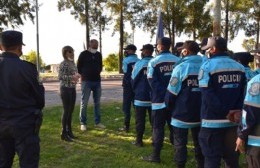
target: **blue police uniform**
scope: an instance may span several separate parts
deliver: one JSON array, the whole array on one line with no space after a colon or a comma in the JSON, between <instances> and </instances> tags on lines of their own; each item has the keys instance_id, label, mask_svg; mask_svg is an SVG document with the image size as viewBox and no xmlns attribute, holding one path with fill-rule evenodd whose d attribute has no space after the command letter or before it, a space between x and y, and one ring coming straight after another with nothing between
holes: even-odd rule
<instances>
[{"instance_id":1,"label":"blue police uniform","mask_svg":"<svg viewBox=\"0 0 260 168\"><path fill-rule=\"evenodd\" d=\"M145 128L145 123L146 111L148 111L150 123L151 121L151 89L147 79L147 70L148 62L154 57L150 56L146 56L136 63L132 72L132 77L131 75L132 81L132 85L135 97L134 98L134 102L136 114L136 132L137 134L136 143L142 144L143 142L142 141Z\"/></svg>"},{"instance_id":2,"label":"blue police uniform","mask_svg":"<svg viewBox=\"0 0 260 168\"><path fill-rule=\"evenodd\" d=\"M243 104L244 90L246 79L243 66L230 58L227 54L223 53L224 54L215 54L206 62L202 65L199 74L199 86L201 89L202 98L201 113L201 129L199 135L199 140L202 151L205 158L205 167L210 168L220 168L221 158L223 158L227 167L238 167L238 154L235 150L236 133L237 125L226 119L226 117L230 110L242 109Z\"/></svg>"},{"instance_id":3,"label":"blue police uniform","mask_svg":"<svg viewBox=\"0 0 260 168\"><path fill-rule=\"evenodd\" d=\"M39 135L38 135L41 122L41 110L44 106L44 87L38 83L38 74L35 65L19 59L18 55L10 52L3 52L0 56L0 167L11 167L15 153L15 151L19 155L20 167L33 168L38 167L39 157L40 152Z\"/></svg>"},{"instance_id":4,"label":"blue police uniform","mask_svg":"<svg viewBox=\"0 0 260 168\"><path fill-rule=\"evenodd\" d=\"M160 156L160 152L163 144L164 136L164 127L166 122L167 122L170 129L170 139L171 143L173 143L172 136L172 129L170 125L170 123L171 115L169 110L166 110L165 97L165 95L167 88L171 75L174 65L174 64L180 60L180 58L173 55L168 51L162 51L161 53L151 60L148 64L148 71L147 78L152 90L152 95L151 99L152 103L152 113L153 137L153 141L154 153L159 156Z\"/></svg>"},{"instance_id":5,"label":"blue police uniform","mask_svg":"<svg viewBox=\"0 0 260 168\"><path fill-rule=\"evenodd\" d=\"M254 71L256 74L260 74L260 68L259 68Z\"/></svg>"},{"instance_id":6,"label":"blue police uniform","mask_svg":"<svg viewBox=\"0 0 260 168\"><path fill-rule=\"evenodd\" d=\"M139 59L138 59L136 54L126 56L123 60L123 67L122 67L124 75L123 78L122 87L123 85L123 110L125 117L124 121L125 127L128 131L129 130L131 114L131 103L133 102L134 98L134 93L131 84L131 75L133 68L135 64Z\"/></svg>"},{"instance_id":7,"label":"blue police uniform","mask_svg":"<svg viewBox=\"0 0 260 168\"><path fill-rule=\"evenodd\" d=\"M250 67L246 66L243 68L245 68L245 72L247 80L248 81L250 81L256 74L257 76L257 73L253 71Z\"/></svg>"},{"instance_id":8,"label":"blue police uniform","mask_svg":"<svg viewBox=\"0 0 260 168\"><path fill-rule=\"evenodd\" d=\"M172 114L171 125L173 126L174 140L174 144L175 154L174 159L178 165L185 165L187 158L187 149L188 129L191 129L192 135L193 140L195 148L195 157L198 163L198 167L203 167L203 155L202 155L198 140L198 135L200 128L200 115L201 97L201 93L199 88L198 79L198 75L202 60L201 56L195 55L191 55L183 58L179 64L175 67L172 73L171 78L167 90L166 97L166 101L168 105L172 110Z\"/></svg>"},{"instance_id":9,"label":"blue police uniform","mask_svg":"<svg viewBox=\"0 0 260 168\"><path fill-rule=\"evenodd\" d=\"M247 141L246 154L247 155L248 167L251 168L260 167L260 74L253 78L248 82L246 96L244 102L244 106L242 114L242 121L240 126L239 127L238 132L238 136L245 141Z\"/></svg>"}]
</instances>

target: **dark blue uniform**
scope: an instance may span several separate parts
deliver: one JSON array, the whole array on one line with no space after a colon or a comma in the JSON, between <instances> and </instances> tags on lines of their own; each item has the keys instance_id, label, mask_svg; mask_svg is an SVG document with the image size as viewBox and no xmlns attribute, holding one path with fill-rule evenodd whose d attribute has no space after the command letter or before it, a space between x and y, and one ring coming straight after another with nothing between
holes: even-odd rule
<instances>
[{"instance_id":1,"label":"dark blue uniform","mask_svg":"<svg viewBox=\"0 0 260 168\"><path fill-rule=\"evenodd\" d=\"M172 138L172 134L172 129L170 125L171 115L169 110L166 110L165 97L165 95L172 71L175 63L179 61L180 59L169 52L167 51L163 51L149 62L148 65L148 72L147 77L152 90L152 99L151 97L152 105L152 115L153 135L153 139L154 153L155 153L160 156L160 152L163 145L164 135L164 127L166 122L168 123L170 130L171 133L170 138Z\"/></svg>"},{"instance_id":2,"label":"dark blue uniform","mask_svg":"<svg viewBox=\"0 0 260 168\"><path fill-rule=\"evenodd\" d=\"M16 54L8 52L3 52L0 56L0 167L11 167L15 153L17 152L20 162L20 167L25 168L34 168L38 167L40 149L39 140L39 136L38 134L41 121L41 110L44 106L44 87L38 83L38 74L35 65L21 60L19 58Z\"/></svg>"},{"instance_id":3,"label":"dark blue uniform","mask_svg":"<svg viewBox=\"0 0 260 168\"><path fill-rule=\"evenodd\" d=\"M246 152L248 165L249 168L253 168L260 167L260 74L256 76L253 79L248 82L246 96L244 102L244 106L242 116L242 122L238 130L238 136L243 140L247 142Z\"/></svg>"},{"instance_id":4,"label":"dark blue uniform","mask_svg":"<svg viewBox=\"0 0 260 168\"><path fill-rule=\"evenodd\" d=\"M198 163L198 167L203 167L203 155L202 155L198 140L198 135L200 128L200 115L201 97L201 93L199 88L198 79L198 75L202 60L201 56L195 55L191 55L183 58L179 64L174 68L167 90L166 97L166 101L168 105L171 109L172 114L171 125L173 126L174 142L174 148L175 154L174 159L178 165L184 167L187 159L187 147L186 147L188 139L188 129L191 129L192 135L193 140L195 148L195 157Z\"/></svg>"},{"instance_id":5,"label":"dark blue uniform","mask_svg":"<svg viewBox=\"0 0 260 168\"><path fill-rule=\"evenodd\" d=\"M154 57L150 56L149 56L142 58L140 61L136 62L136 63L132 72L132 85L134 93L134 102L136 114L136 132L137 134L136 143L143 144L142 140L145 128L145 123L146 111L148 111L150 123L151 121L151 89L147 79L147 70L148 62Z\"/></svg>"},{"instance_id":6,"label":"dark blue uniform","mask_svg":"<svg viewBox=\"0 0 260 168\"><path fill-rule=\"evenodd\" d=\"M123 85L123 110L125 117L124 122L126 130L129 130L131 114L131 105L134 99L134 93L131 84L131 75L133 68L135 64L139 59L138 59L136 54L132 54L134 55L129 55L124 58L123 61L123 74L124 72L122 87Z\"/></svg>"},{"instance_id":7,"label":"dark blue uniform","mask_svg":"<svg viewBox=\"0 0 260 168\"><path fill-rule=\"evenodd\" d=\"M205 158L205 168L220 168L221 158L223 158L227 167L231 167L233 168L238 167L238 154L235 150L236 132L237 124L233 123L226 118L230 110L237 110L242 109L244 95L243 97L246 80L243 66L230 58L226 53L211 56L211 58L202 65L199 75L199 85L201 89L202 98L201 113L201 130L199 134L199 140L202 151Z\"/></svg>"}]
</instances>

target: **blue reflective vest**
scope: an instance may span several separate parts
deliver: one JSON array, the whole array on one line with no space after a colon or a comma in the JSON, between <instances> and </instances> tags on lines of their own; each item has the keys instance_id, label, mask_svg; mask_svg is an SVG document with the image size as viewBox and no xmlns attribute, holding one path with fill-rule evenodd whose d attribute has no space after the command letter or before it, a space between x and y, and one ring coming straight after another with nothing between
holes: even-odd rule
<instances>
[{"instance_id":1,"label":"blue reflective vest","mask_svg":"<svg viewBox=\"0 0 260 168\"><path fill-rule=\"evenodd\" d=\"M134 55L130 55L126 56L123 60L123 64L122 67L124 75L123 78L123 84L122 82L123 87L131 87L131 74L134 66L137 61L139 61L139 59L138 59L136 54L132 54Z\"/></svg>"},{"instance_id":2,"label":"blue reflective vest","mask_svg":"<svg viewBox=\"0 0 260 168\"><path fill-rule=\"evenodd\" d=\"M134 101L134 105L144 107L150 107L151 105L151 89L147 79L147 70L148 62L154 57L150 56L147 56L137 62L136 63L132 72L132 77L131 75L132 81L132 87L135 94Z\"/></svg>"},{"instance_id":3,"label":"blue reflective vest","mask_svg":"<svg viewBox=\"0 0 260 168\"><path fill-rule=\"evenodd\" d=\"M201 66L198 79L199 79L199 87L201 88L202 100L201 111L202 127L213 128L219 128L235 126L235 124L229 121L226 117L230 110L242 109L244 96L244 90L246 82L246 79L243 65L239 64L235 60L231 59L228 55L223 53L223 54L213 56Z\"/></svg>"},{"instance_id":4,"label":"blue reflective vest","mask_svg":"<svg viewBox=\"0 0 260 168\"><path fill-rule=\"evenodd\" d=\"M169 107L173 107L172 110L172 117L171 124L176 127L183 128L191 128L200 126L200 115L201 97L201 93L199 88L198 79L198 75L202 62L202 57L197 55L188 56L184 57L178 65L173 70L169 84L167 88L167 94L171 94L168 96L166 96L166 103Z\"/></svg>"},{"instance_id":5,"label":"blue reflective vest","mask_svg":"<svg viewBox=\"0 0 260 168\"><path fill-rule=\"evenodd\" d=\"M248 82L245 100L244 101L244 107L242 115L242 121L240 126L239 127L238 135L240 138L245 140L248 136L248 145L260 147L260 74L253 78Z\"/></svg>"},{"instance_id":6,"label":"blue reflective vest","mask_svg":"<svg viewBox=\"0 0 260 168\"><path fill-rule=\"evenodd\" d=\"M147 78L152 90L152 95L151 99L152 103L152 110L157 110L162 109L166 107L164 99L167 88L171 75L174 65L174 64L180 60L180 58L174 55L173 55L168 51L163 51L149 62L148 65L148 71Z\"/></svg>"}]
</instances>

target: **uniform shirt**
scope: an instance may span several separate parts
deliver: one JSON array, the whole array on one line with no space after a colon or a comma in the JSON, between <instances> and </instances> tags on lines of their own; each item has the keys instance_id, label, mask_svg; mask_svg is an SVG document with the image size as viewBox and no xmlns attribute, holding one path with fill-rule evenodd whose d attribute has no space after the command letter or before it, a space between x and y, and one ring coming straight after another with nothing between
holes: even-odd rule
<instances>
[{"instance_id":1,"label":"uniform shirt","mask_svg":"<svg viewBox=\"0 0 260 168\"><path fill-rule=\"evenodd\" d=\"M250 81L256 74L257 76L257 73L253 71L252 71L250 67L243 67L245 68L245 72L247 80L248 81Z\"/></svg>"},{"instance_id":2,"label":"uniform shirt","mask_svg":"<svg viewBox=\"0 0 260 168\"><path fill-rule=\"evenodd\" d=\"M242 121L240 126L239 127L238 131L238 135L241 139L246 140L248 136L248 145L260 147L260 74L253 78L248 82L245 100L244 101L244 107L242 115Z\"/></svg>"},{"instance_id":3,"label":"uniform shirt","mask_svg":"<svg viewBox=\"0 0 260 168\"><path fill-rule=\"evenodd\" d=\"M169 84L167 88L167 94L170 94L166 99L167 104L171 107L173 107L172 112L172 117L171 124L176 127L183 128L190 128L200 126L200 115L201 97L201 93L199 88L198 79L197 80L200 67L202 63L202 57L197 55L193 55L191 56L187 56L182 59L181 63L178 64L173 70Z\"/></svg>"},{"instance_id":4,"label":"uniform shirt","mask_svg":"<svg viewBox=\"0 0 260 168\"><path fill-rule=\"evenodd\" d=\"M44 89L43 85L40 85L38 81L38 74L35 65L25 61L20 60L18 56L13 53L7 52L3 52L0 56L0 123L19 124L23 125L24 123L31 124L35 122L35 118L34 114L36 109L43 109L45 101L44 98Z\"/></svg>"},{"instance_id":5,"label":"uniform shirt","mask_svg":"<svg viewBox=\"0 0 260 168\"><path fill-rule=\"evenodd\" d=\"M100 52L92 53L90 51L86 50L82 52L81 52L79 56L77 64L78 72L81 76L83 81L99 82L101 81L101 77L100 74L102 70L103 65L102 62L102 54L101 56Z\"/></svg>"},{"instance_id":6,"label":"uniform shirt","mask_svg":"<svg viewBox=\"0 0 260 168\"><path fill-rule=\"evenodd\" d=\"M260 74L260 68L259 68L254 71L256 74Z\"/></svg>"},{"instance_id":7,"label":"uniform shirt","mask_svg":"<svg viewBox=\"0 0 260 168\"><path fill-rule=\"evenodd\" d=\"M147 68L148 62L154 57L150 56L147 56L137 62L136 63L132 72L132 77L131 75L132 81L132 87L135 94L134 101L134 105L144 107L150 107L151 105L151 89L147 79Z\"/></svg>"},{"instance_id":8,"label":"uniform shirt","mask_svg":"<svg viewBox=\"0 0 260 168\"><path fill-rule=\"evenodd\" d=\"M152 103L152 110L156 110L165 108L166 107L165 100L165 95L167 88L171 75L174 65L174 64L180 60L180 58L174 55L173 55L168 51L163 51L149 62L148 65L148 71L147 78L152 90L152 95L151 99Z\"/></svg>"},{"instance_id":9,"label":"uniform shirt","mask_svg":"<svg viewBox=\"0 0 260 168\"><path fill-rule=\"evenodd\" d=\"M198 79L199 79L199 87L201 88L202 98L201 114L202 122L202 127L213 128L218 128L234 126L235 125L225 118L230 110L242 109L243 103L244 93L244 89L246 82L245 74L243 65L242 65L231 59L228 55L223 53L224 54L215 55L213 56L201 66Z\"/></svg>"},{"instance_id":10,"label":"uniform shirt","mask_svg":"<svg viewBox=\"0 0 260 168\"><path fill-rule=\"evenodd\" d=\"M140 60L138 59L136 54L133 54L131 55L126 56L123 60L123 64L122 67L124 75L123 78L123 84L122 82L123 87L131 87L131 76L133 68L136 62Z\"/></svg>"},{"instance_id":11,"label":"uniform shirt","mask_svg":"<svg viewBox=\"0 0 260 168\"><path fill-rule=\"evenodd\" d=\"M65 60L64 61L60 63L59 70L59 75L58 75L60 82L60 86L62 87L75 88L76 84L75 82L72 82L73 75L77 73L77 68L74 62L73 61Z\"/></svg>"}]
</instances>

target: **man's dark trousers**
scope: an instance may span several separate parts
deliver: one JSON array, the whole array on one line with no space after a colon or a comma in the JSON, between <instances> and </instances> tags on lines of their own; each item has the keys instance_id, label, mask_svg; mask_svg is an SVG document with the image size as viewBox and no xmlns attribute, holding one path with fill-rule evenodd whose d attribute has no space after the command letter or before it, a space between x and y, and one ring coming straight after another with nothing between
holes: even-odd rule
<instances>
[{"instance_id":1,"label":"man's dark trousers","mask_svg":"<svg viewBox=\"0 0 260 168\"><path fill-rule=\"evenodd\" d=\"M156 110L152 110L152 122L153 130L152 137L154 150L154 154L158 156L160 156L160 152L163 145L164 137L164 127L167 121L168 127L169 125L170 135L170 140L172 144L173 142L172 138L173 136L173 132L172 127L170 124L171 119L171 115L169 111L164 108L162 109Z\"/></svg>"},{"instance_id":2,"label":"man's dark trousers","mask_svg":"<svg viewBox=\"0 0 260 168\"><path fill-rule=\"evenodd\" d=\"M38 168L40 149L39 141L39 136L37 132L36 134L34 126L17 126L19 125L14 126L7 124L1 124L0 127L0 168L11 168L12 166L13 159L16 151L19 157L20 167L23 168Z\"/></svg>"},{"instance_id":3,"label":"man's dark trousers","mask_svg":"<svg viewBox=\"0 0 260 168\"><path fill-rule=\"evenodd\" d=\"M225 162L225 168L238 168L238 162L239 156L238 152L235 152L235 147L236 143L235 143L237 136L237 128L235 125L234 127L220 128L206 128L202 127L199 134L199 141L202 151L203 154L205 158L205 162L204 167L207 168L220 168L222 157Z\"/></svg>"},{"instance_id":4,"label":"man's dark trousers","mask_svg":"<svg viewBox=\"0 0 260 168\"><path fill-rule=\"evenodd\" d=\"M135 116L136 122L135 120L136 124L136 132L137 136L136 141L137 143L141 143L143 138L143 135L145 130L146 114L148 111L148 115L150 123L151 123L151 107L147 107L135 106L135 113L136 111L135 115L137 116Z\"/></svg>"},{"instance_id":5,"label":"man's dark trousers","mask_svg":"<svg viewBox=\"0 0 260 168\"><path fill-rule=\"evenodd\" d=\"M187 149L188 137L188 133L189 129L187 128L182 128L174 127L173 125L174 144L175 155L174 156L174 161L175 161L177 165L185 165L187 158ZM198 164L198 166L199 168L204 167L204 158L201 149L199 145L198 136L200 129L200 127L194 127L196 128L191 128L191 132L194 146L195 154L195 158Z\"/></svg>"},{"instance_id":6,"label":"man's dark trousers","mask_svg":"<svg viewBox=\"0 0 260 168\"><path fill-rule=\"evenodd\" d=\"M131 85L127 86L124 86L123 89L123 110L125 119L124 120L125 128L128 129L129 129L130 125L131 113L131 106L133 103L134 97L134 93L132 89Z\"/></svg>"}]
</instances>

